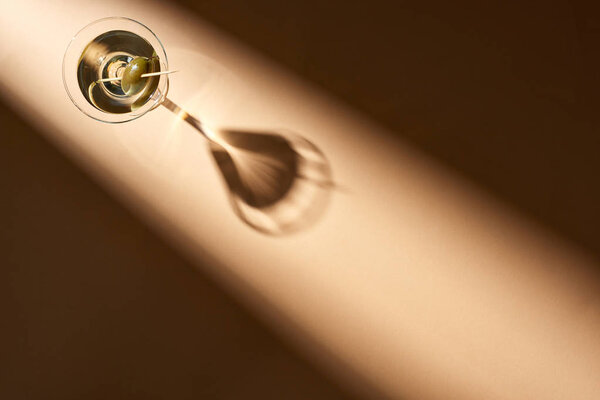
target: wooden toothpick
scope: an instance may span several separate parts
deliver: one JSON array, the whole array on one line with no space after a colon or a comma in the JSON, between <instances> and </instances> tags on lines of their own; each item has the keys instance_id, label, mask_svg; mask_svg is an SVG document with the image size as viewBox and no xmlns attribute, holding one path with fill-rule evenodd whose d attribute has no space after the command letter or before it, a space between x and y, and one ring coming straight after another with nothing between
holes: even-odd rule
<instances>
[{"instance_id":1,"label":"wooden toothpick","mask_svg":"<svg viewBox=\"0 0 600 400\"><path fill-rule=\"evenodd\" d=\"M171 70L169 71L164 71L149 73L142 74L141 77L142 78L167 74L178 72L178 70ZM114 78L106 78L97 80L96 82L109 82L122 80L122 77L116 77Z\"/></svg>"}]
</instances>

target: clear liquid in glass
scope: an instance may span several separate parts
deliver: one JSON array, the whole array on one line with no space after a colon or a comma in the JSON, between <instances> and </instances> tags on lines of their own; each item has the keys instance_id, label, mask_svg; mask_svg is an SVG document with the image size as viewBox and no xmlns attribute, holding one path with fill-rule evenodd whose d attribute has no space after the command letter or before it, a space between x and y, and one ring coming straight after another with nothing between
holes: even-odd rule
<instances>
[{"instance_id":1,"label":"clear liquid in glass","mask_svg":"<svg viewBox=\"0 0 600 400\"><path fill-rule=\"evenodd\" d=\"M136 57L145 57L150 60L148 72L160 72L160 64L157 54L151 45L143 38L131 32L120 30L113 30L100 35L87 45L81 56L77 70L77 75L79 86L87 101L100 110L109 113L126 113L134 111L145 104L157 88L160 77L156 76L145 78L144 89L132 96L128 96L122 89L120 80L109 82L96 82L100 79L121 77L128 63Z\"/></svg>"}]
</instances>

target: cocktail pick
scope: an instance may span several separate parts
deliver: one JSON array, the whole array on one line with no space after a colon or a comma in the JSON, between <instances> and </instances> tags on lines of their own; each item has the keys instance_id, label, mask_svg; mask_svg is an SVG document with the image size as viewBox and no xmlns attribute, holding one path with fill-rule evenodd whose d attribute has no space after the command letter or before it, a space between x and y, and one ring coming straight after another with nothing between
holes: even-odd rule
<instances>
[{"instance_id":1,"label":"cocktail pick","mask_svg":"<svg viewBox=\"0 0 600 400\"><path fill-rule=\"evenodd\" d=\"M162 71L158 72L146 73L141 75L141 78L143 78L162 75L167 74L176 73L174 72L179 72L179 70L171 70L169 71ZM122 79L122 77L116 77L112 78L106 78L97 80L96 82L107 82L118 81Z\"/></svg>"}]
</instances>

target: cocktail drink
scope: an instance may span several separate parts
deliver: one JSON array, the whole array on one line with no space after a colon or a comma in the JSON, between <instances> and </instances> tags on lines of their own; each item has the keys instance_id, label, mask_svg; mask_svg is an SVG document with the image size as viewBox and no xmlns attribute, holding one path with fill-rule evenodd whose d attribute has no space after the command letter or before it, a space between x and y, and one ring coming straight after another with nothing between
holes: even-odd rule
<instances>
[{"instance_id":1,"label":"cocktail drink","mask_svg":"<svg viewBox=\"0 0 600 400\"><path fill-rule=\"evenodd\" d=\"M141 116L164 102L168 89L168 62L166 53L159 39L145 25L127 18L114 17L97 20L91 23L78 32L69 43L63 61L63 81L69 97L80 110L89 116L102 122L115 123L126 122Z\"/></svg>"},{"instance_id":2,"label":"cocktail drink","mask_svg":"<svg viewBox=\"0 0 600 400\"><path fill-rule=\"evenodd\" d=\"M259 231L271 234L278 234L296 230L310 222L323 208L326 194L332 186L330 168L324 155L310 142L296 135L277 132L250 132L238 129L206 129L201 122L166 97L169 84L169 73L167 55L158 37L146 26L131 19L120 17L111 17L92 22L75 35L67 48L63 62L63 80L67 93L77 108L94 119L109 123L122 123L138 118L161 104L189 124L207 139L211 153L229 191L233 207L242 220Z\"/></svg>"},{"instance_id":3,"label":"cocktail drink","mask_svg":"<svg viewBox=\"0 0 600 400\"><path fill-rule=\"evenodd\" d=\"M159 81L159 75L147 76L142 78L143 75L160 72L160 59L150 44L138 35L125 31L117 30L107 32L100 35L87 45L81 56L77 71L79 86L87 101L100 110L109 113L127 113L135 111L146 103L157 88Z\"/></svg>"}]
</instances>

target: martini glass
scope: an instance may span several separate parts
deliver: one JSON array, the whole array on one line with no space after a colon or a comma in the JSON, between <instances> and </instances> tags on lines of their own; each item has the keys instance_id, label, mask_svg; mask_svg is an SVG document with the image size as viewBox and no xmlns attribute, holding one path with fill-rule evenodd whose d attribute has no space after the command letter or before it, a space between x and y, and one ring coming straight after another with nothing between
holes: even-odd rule
<instances>
[{"instance_id":1,"label":"martini glass","mask_svg":"<svg viewBox=\"0 0 600 400\"><path fill-rule=\"evenodd\" d=\"M186 122L207 140L211 154L227 188L234 211L248 225L261 232L276 235L298 230L315 221L325 208L332 185L330 165L323 153L311 142L291 132L249 131L242 129L207 129L201 121L167 98L169 84L167 55L159 39L149 28L137 21L123 17L109 17L92 22L77 33L68 45L63 61L63 83L70 98L76 107L91 118L107 123L123 123L140 117L161 105Z\"/></svg>"}]
</instances>

